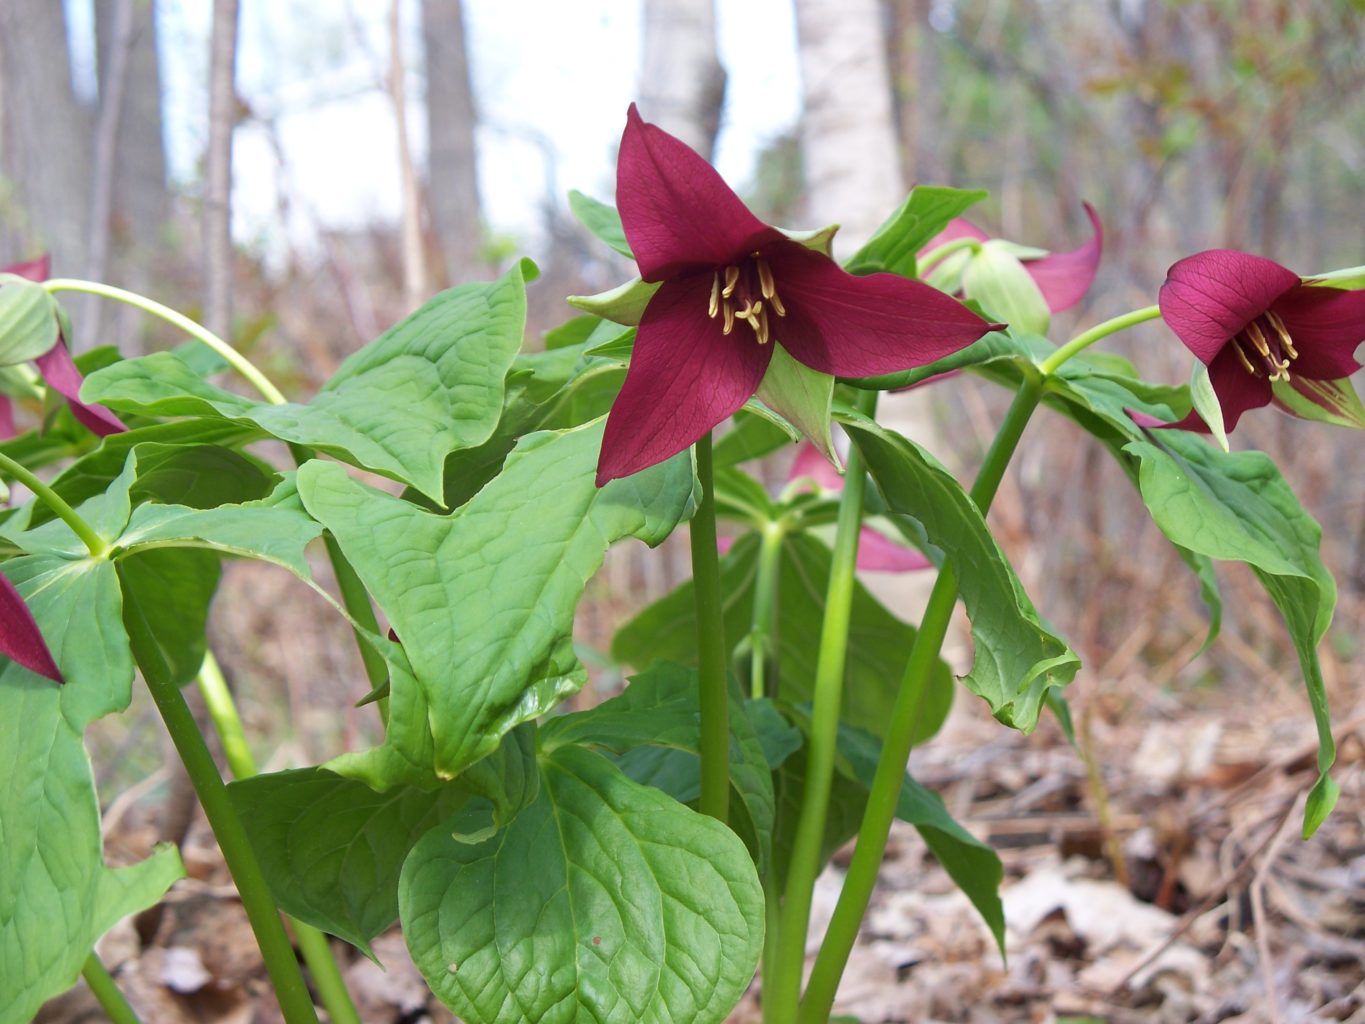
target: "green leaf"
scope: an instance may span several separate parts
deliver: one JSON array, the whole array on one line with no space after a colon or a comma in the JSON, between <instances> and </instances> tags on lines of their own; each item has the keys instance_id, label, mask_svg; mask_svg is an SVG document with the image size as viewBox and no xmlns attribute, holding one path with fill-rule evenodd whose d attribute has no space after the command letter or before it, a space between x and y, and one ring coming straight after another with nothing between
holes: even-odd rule
<instances>
[{"instance_id":1,"label":"green leaf","mask_svg":"<svg viewBox=\"0 0 1365 1024\"><path fill-rule=\"evenodd\" d=\"M393 680L387 748L351 759L345 772L380 789L422 771L447 779L493 751L506 731L545 712L582 685L583 673L571 651L573 611L611 542L633 535L653 545L662 541L689 510L694 474L685 455L598 489L593 481L603 428L601 422L567 431L536 433L522 439L499 475L452 515L439 517L349 478L340 466L314 460L298 470L298 487L308 511L329 529L391 622L411 661L414 687L398 677Z\"/></svg>"},{"instance_id":2,"label":"green leaf","mask_svg":"<svg viewBox=\"0 0 1365 1024\"><path fill-rule=\"evenodd\" d=\"M543 729L542 750L549 751L569 743L594 746L620 755L647 747L656 759L666 750L668 782L652 782L681 802L691 804L700 796L700 716L696 670L666 662L657 662L647 671L632 678L622 694L589 710L549 720ZM731 725L730 778L736 800L732 803L731 824L744 840L763 875L770 855L774 811L772 783L768 759L743 701L732 691L729 708ZM647 780L636 776L623 760L622 769L638 782Z\"/></svg>"},{"instance_id":3,"label":"green leaf","mask_svg":"<svg viewBox=\"0 0 1365 1024\"><path fill-rule=\"evenodd\" d=\"M45 354L55 346L59 338L59 327L54 300L41 285L7 274L0 286L0 365L8 366L27 362Z\"/></svg>"},{"instance_id":4,"label":"green leaf","mask_svg":"<svg viewBox=\"0 0 1365 1024\"><path fill-rule=\"evenodd\" d=\"M785 428L755 412L748 404L735 414L732 427L716 440L713 450L714 466L721 467L734 465L769 454L793 442Z\"/></svg>"},{"instance_id":5,"label":"green leaf","mask_svg":"<svg viewBox=\"0 0 1365 1024\"><path fill-rule=\"evenodd\" d=\"M129 518L131 507L130 490L136 479L136 456L129 455L122 471L103 491L92 496L76 507L76 512L103 540L111 542L122 532ZM65 522L56 519L25 529L23 517L0 526L0 532L18 548L30 553L50 553L78 559L89 554L86 545ZM29 507L39 504L35 498Z\"/></svg>"},{"instance_id":6,"label":"green leaf","mask_svg":"<svg viewBox=\"0 0 1365 1024\"><path fill-rule=\"evenodd\" d=\"M876 377L852 379L847 382L863 390L892 390L909 387L947 373L997 364L1012 365L1016 377L1056 349L1044 339L1008 332L991 332L965 348L927 365Z\"/></svg>"},{"instance_id":7,"label":"green leaf","mask_svg":"<svg viewBox=\"0 0 1365 1024\"><path fill-rule=\"evenodd\" d=\"M157 416L219 417L254 425L275 438L312 447L342 460L411 485L433 500L441 500L444 459L448 452L480 444L492 434L501 412L505 376L521 343L525 319L525 267L518 266L496 282L461 286L444 292L343 362L335 375L308 404L271 405L249 400L207 383L176 355L166 352L121 362L88 377L82 397L121 410Z\"/></svg>"},{"instance_id":8,"label":"green leaf","mask_svg":"<svg viewBox=\"0 0 1365 1024\"><path fill-rule=\"evenodd\" d=\"M209 551L158 549L145 551L120 560L117 569L124 593L132 593L142 610L165 663L176 685L184 685L196 676L207 652L206 630L209 607L219 582L220 566L218 557Z\"/></svg>"},{"instance_id":9,"label":"green leaf","mask_svg":"<svg viewBox=\"0 0 1365 1024\"><path fill-rule=\"evenodd\" d=\"M751 859L738 837L721 823L686 808L665 794L630 781L603 756L569 745L540 757L540 796L495 837L475 846L451 838L448 825L430 830L406 860L400 882L400 915L414 960L437 996L465 1020L525 1024L634 1024L638 1022L720 1024L750 985L763 939L763 895Z\"/></svg>"},{"instance_id":10,"label":"green leaf","mask_svg":"<svg viewBox=\"0 0 1365 1024\"><path fill-rule=\"evenodd\" d=\"M1222 453L1189 433L1170 431L1154 443L1134 442L1125 449L1141 461L1140 482L1143 499L1159 528L1175 543L1218 560L1241 561L1251 566L1283 616L1298 656L1319 736L1318 779L1309 795L1303 830L1305 839L1314 832L1335 805L1339 790L1328 773L1336 757L1326 694L1316 647L1330 624L1336 600L1336 585L1320 558L1321 528L1301 506L1271 460L1260 452Z\"/></svg>"},{"instance_id":11,"label":"green leaf","mask_svg":"<svg viewBox=\"0 0 1365 1024\"><path fill-rule=\"evenodd\" d=\"M661 282L645 282L637 277L605 292L587 296L577 295L569 296L566 300L570 305L585 312L619 324L634 326L641 322L647 305L661 286Z\"/></svg>"},{"instance_id":12,"label":"green leaf","mask_svg":"<svg viewBox=\"0 0 1365 1024\"><path fill-rule=\"evenodd\" d=\"M571 212L589 232L618 253L630 259L635 259L624 232L620 217L615 207L592 198L576 190L570 190L568 197Z\"/></svg>"},{"instance_id":13,"label":"green leaf","mask_svg":"<svg viewBox=\"0 0 1365 1024\"><path fill-rule=\"evenodd\" d=\"M1365 411L1350 379L1318 380L1296 374L1289 380L1272 381L1272 390L1275 402L1292 415L1304 419L1357 429L1365 429Z\"/></svg>"},{"instance_id":14,"label":"green leaf","mask_svg":"<svg viewBox=\"0 0 1365 1024\"><path fill-rule=\"evenodd\" d=\"M771 360L756 394L762 402L800 430L824 456L837 466L841 466L831 438L830 421L834 384L833 376L813 370L796 360L779 345L774 346Z\"/></svg>"},{"instance_id":15,"label":"green leaf","mask_svg":"<svg viewBox=\"0 0 1365 1024\"><path fill-rule=\"evenodd\" d=\"M870 473L892 511L918 518L930 543L943 551L956 572L959 593L971 621L974 646L973 668L963 680L970 690L987 700L997 720L1025 732L1034 728L1047 690L1067 684L1079 669L1079 660L1062 639L1045 627L974 503L950 473L912 442L863 418L844 420L846 429L866 459Z\"/></svg>"},{"instance_id":16,"label":"green leaf","mask_svg":"<svg viewBox=\"0 0 1365 1024\"><path fill-rule=\"evenodd\" d=\"M778 573L776 644L777 692L785 699L795 702L811 699L832 554L826 545L810 535L797 534L784 537ZM905 660L917 631L891 614L861 583L855 581L841 718L877 734L886 728ZM690 581L642 611L618 631L612 645L612 656L619 662L646 667L657 659L695 664L696 630L692 585ZM759 538L751 533L739 539L721 563L721 587L727 651L738 649L751 631L753 592L759 553ZM935 734L945 718L953 696L953 678L949 667L941 659L933 673L915 742Z\"/></svg>"},{"instance_id":17,"label":"green leaf","mask_svg":"<svg viewBox=\"0 0 1365 1024\"><path fill-rule=\"evenodd\" d=\"M1037 335L1046 335L1050 324L1050 311L1039 287L1028 273L1020 259L997 242L987 241L970 258L963 272L962 286L965 293L980 303L984 310L1006 322L1015 330Z\"/></svg>"},{"instance_id":18,"label":"green leaf","mask_svg":"<svg viewBox=\"0 0 1365 1024\"><path fill-rule=\"evenodd\" d=\"M919 251L953 219L987 196L987 192L979 190L964 190L935 186L916 186L895 213L879 227L872 237L846 264L846 270L855 274L887 271L909 277L917 276L916 257Z\"/></svg>"},{"instance_id":19,"label":"green leaf","mask_svg":"<svg viewBox=\"0 0 1365 1024\"><path fill-rule=\"evenodd\" d=\"M392 925L398 915L398 878L404 860L421 836L470 802L470 791L456 782L431 791L402 786L381 794L358 781L342 777L322 768L315 767L257 776L230 784L228 790L243 820L276 902L286 913L352 943L372 958L369 941Z\"/></svg>"}]
</instances>

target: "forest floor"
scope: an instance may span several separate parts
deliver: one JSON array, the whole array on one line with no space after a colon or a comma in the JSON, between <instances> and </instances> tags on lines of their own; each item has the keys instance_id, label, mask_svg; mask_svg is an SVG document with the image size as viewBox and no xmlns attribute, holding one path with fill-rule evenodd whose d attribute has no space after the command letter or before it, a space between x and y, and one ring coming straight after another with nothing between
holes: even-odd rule
<instances>
[{"instance_id":1,"label":"forest floor","mask_svg":"<svg viewBox=\"0 0 1365 1024\"><path fill-rule=\"evenodd\" d=\"M1335 812L1309 842L1299 840L1304 795L1313 782L1316 745L1307 703L1295 678L1250 694L1248 685L1149 694L1107 706L1101 696L1077 725L1098 755L1094 772L1050 720L1028 737L1001 728L963 694L942 733L911 759L915 776L942 794L956 818L993 846L1003 859L1008 960L1003 962L987 929L909 827L894 832L872 909L842 985L837 1011L861 1022L1113 1022L1284 1024L1320 1020L1365 1023L1365 680L1337 678L1333 690L1342 795ZM146 1023L248 1024L278 1020L244 916L207 829L198 821L184 849L190 877L176 886L160 911L119 925L99 950ZM364 1021L381 1024L453 1021L429 995L395 930L374 943L387 971L348 950L342 962ZM135 807L110 821L109 847L134 855L156 837L150 818ZM104 1019L83 986L46 1007L40 1022L80 1022ZM820 880L813 923L821 929L837 896L846 848ZM733 1016L744 1024L759 1021L755 990Z\"/></svg>"}]
</instances>

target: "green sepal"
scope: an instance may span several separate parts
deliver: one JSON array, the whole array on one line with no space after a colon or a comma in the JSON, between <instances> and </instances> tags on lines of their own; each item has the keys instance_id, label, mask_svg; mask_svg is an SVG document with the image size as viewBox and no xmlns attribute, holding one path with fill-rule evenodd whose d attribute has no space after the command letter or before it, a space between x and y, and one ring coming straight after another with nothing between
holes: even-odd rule
<instances>
[{"instance_id":1,"label":"green sepal","mask_svg":"<svg viewBox=\"0 0 1365 1024\"><path fill-rule=\"evenodd\" d=\"M1046 334L1050 325L1050 312L1039 286L1028 273L1020 259L1010 251L1009 244L994 240L984 242L971 257L963 271L962 284L964 292L980 303L985 310L1009 324L1012 329L1041 336Z\"/></svg>"}]
</instances>

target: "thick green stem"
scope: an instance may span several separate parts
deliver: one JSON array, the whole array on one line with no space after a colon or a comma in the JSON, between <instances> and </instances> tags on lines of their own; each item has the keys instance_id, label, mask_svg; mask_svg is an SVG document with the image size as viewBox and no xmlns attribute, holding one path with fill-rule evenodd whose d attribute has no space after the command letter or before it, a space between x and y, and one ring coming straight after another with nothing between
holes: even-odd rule
<instances>
[{"instance_id":1,"label":"thick green stem","mask_svg":"<svg viewBox=\"0 0 1365 1024\"><path fill-rule=\"evenodd\" d=\"M216 658L208 651L197 679L197 683L223 745L229 768L235 779L249 778L257 774L257 767L246 741L245 731L236 705ZM347 989L327 938L318 928L288 917L300 950L308 966L320 998L333 1024L360 1024L360 1017Z\"/></svg>"},{"instance_id":2,"label":"thick green stem","mask_svg":"<svg viewBox=\"0 0 1365 1024\"><path fill-rule=\"evenodd\" d=\"M102 1009L113 1024L141 1024L140 1018L117 987L113 979L96 954L92 951L82 967L82 976Z\"/></svg>"},{"instance_id":3,"label":"thick green stem","mask_svg":"<svg viewBox=\"0 0 1365 1024\"><path fill-rule=\"evenodd\" d=\"M769 521L763 527L756 575L750 634L751 658L750 689L754 699L777 695L768 687L768 670L775 662L774 657L776 646L776 593L780 580L780 559L785 531L780 523Z\"/></svg>"},{"instance_id":4,"label":"thick green stem","mask_svg":"<svg viewBox=\"0 0 1365 1024\"><path fill-rule=\"evenodd\" d=\"M0 470L23 484L47 505L57 517L67 524L86 547L93 558L103 558L109 550L109 545L70 505L27 468L4 454L0 454Z\"/></svg>"},{"instance_id":5,"label":"thick green stem","mask_svg":"<svg viewBox=\"0 0 1365 1024\"><path fill-rule=\"evenodd\" d=\"M921 257L917 261L917 276L922 278L928 270L951 254L966 249L978 250L981 246L981 241L975 238L963 237L942 244Z\"/></svg>"},{"instance_id":6,"label":"thick green stem","mask_svg":"<svg viewBox=\"0 0 1365 1024\"><path fill-rule=\"evenodd\" d=\"M729 729L727 671L723 616L719 577L711 436L708 431L695 445L697 471L703 495L690 524L691 553L697 625L700 721L701 784L700 811L724 822L728 820L729 800Z\"/></svg>"},{"instance_id":7,"label":"thick green stem","mask_svg":"<svg viewBox=\"0 0 1365 1024\"><path fill-rule=\"evenodd\" d=\"M1059 348L1040 365L1041 372L1045 375L1053 373L1066 361L1103 338L1143 322L1158 318L1161 314L1158 306L1154 305L1127 313L1103 322L1085 331Z\"/></svg>"},{"instance_id":8,"label":"thick green stem","mask_svg":"<svg viewBox=\"0 0 1365 1024\"><path fill-rule=\"evenodd\" d=\"M200 341L216 353L253 385L265 399L273 404L283 404L287 401L282 394L257 367L228 343L206 328L175 310L140 294L97 282L74 279L57 278L43 282L42 287L50 293L66 291L91 294L121 302L144 311L169 323Z\"/></svg>"},{"instance_id":9,"label":"thick green stem","mask_svg":"<svg viewBox=\"0 0 1365 1024\"><path fill-rule=\"evenodd\" d=\"M789 862L777 941L774 978L764 978L764 1001L774 1020L789 1021L796 1017L813 889L821 867L820 858L835 766L851 610L856 581L856 564L867 480L863 459L855 447L849 458L840 505L814 682L810 730L806 753L806 770L801 806ZM862 392L858 399L858 411L870 416L875 410L877 392Z\"/></svg>"},{"instance_id":10,"label":"thick green stem","mask_svg":"<svg viewBox=\"0 0 1365 1024\"><path fill-rule=\"evenodd\" d=\"M317 1024L317 1016L293 950L255 854L211 754L165 662L160 647L133 593L124 593L124 619L135 658L208 819L247 914L287 1024Z\"/></svg>"},{"instance_id":11,"label":"thick green stem","mask_svg":"<svg viewBox=\"0 0 1365 1024\"><path fill-rule=\"evenodd\" d=\"M790 1017L802 1024L823 1024L828 1018L838 986L874 888L897 805L925 691L950 623L957 596L956 578L950 565L945 565L938 576L906 665L857 838L857 843L831 922L815 962L798 1015ZM983 513L988 509L1025 428L1042 395L1042 381L1031 377L1021 386L984 461L970 494Z\"/></svg>"}]
</instances>

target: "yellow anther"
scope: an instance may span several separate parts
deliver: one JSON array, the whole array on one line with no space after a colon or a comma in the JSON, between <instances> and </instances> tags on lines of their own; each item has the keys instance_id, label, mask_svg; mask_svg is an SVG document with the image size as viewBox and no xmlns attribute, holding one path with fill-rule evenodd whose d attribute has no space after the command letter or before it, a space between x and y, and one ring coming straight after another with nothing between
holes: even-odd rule
<instances>
[{"instance_id":1,"label":"yellow anther","mask_svg":"<svg viewBox=\"0 0 1365 1024\"><path fill-rule=\"evenodd\" d=\"M732 265L725 268L725 284L722 290L722 295L727 298L731 297L735 291L740 277L740 272L737 266Z\"/></svg>"},{"instance_id":2,"label":"yellow anther","mask_svg":"<svg viewBox=\"0 0 1365 1024\"><path fill-rule=\"evenodd\" d=\"M779 316L786 316L786 311L777 293L774 291L772 295L767 296L771 302L773 307Z\"/></svg>"},{"instance_id":3,"label":"yellow anther","mask_svg":"<svg viewBox=\"0 0 1365 1024\"><path fill-rule=\"evenodd\" d=\"M726 301L723 306L724 319L723 334L727 336L733 331L735 316L735 311L731 303Z\"/></svg>"},{"instance_id":4,"label":"yellow anther","mask_svg":"<svg viewBox=\"0 0 1365 1024\"><path fill-rule=\"evenodd\" d=\"M1290 335L1282 319L1272 311L1266 311L1265 318L1278 336L1283 350L1290 360L1296 359L1298 354L1294 346Z\"/></svg>"},{"instance_id":5,"label":"yellow anther","mask_svg":"<svg viewBox=\"0 0 1365 1024\"><path fill-rule=\"evenodd\" d=\"M761 290L764 299L771 300L775 294L775 282L770 268L764 259L756 259L756 265L760 282Z\"/></svg>"},{"instance_id":6,"label":"yellow anther","mask_svg":"<svg viewBox=\"0 0 1365 1024\"><path fill-rule=\"evenodd\" d=\"M713 275L713 285L710 293L708 309L708 317L713 318L718 316L721 292L721 287L719 274L718 272Z\"/></svg>"},{"instance_id":7,"label":"yellow anther","mask_svg":"<svg viewBox=\"0 0 1365 1024\"><path fill-rule=\"evenodd\" d=\"M1269 358L1270 352L1268 343L1263 333L1254 321L1247 325L1245 330L1247 335L1260 355L1265 358Z\"/></svg>"},{"instance_id":8,"label":"yellow anther","mask_svg":"<svg viewBox=\"0 0 1365 1024\"><path fill-rule=\"evenodd\" d=\"M1239 360L1247 371L1254 376L1259 376L1258 372L1245 353L1238 341L1233 341L1233 347Z\"/></svg>"},{"instance_id":9,"label":"yellow anther","mask_svg":"<svg viewBox=\"0 0 1365 1024\"><path fill-rule=\"evenodd\" d=\"M766 345L769 340L769 324L767 311L760 302L757 308L758 315L755 321L757 340L760 345Z\"/></svg>"}]
</instances>

